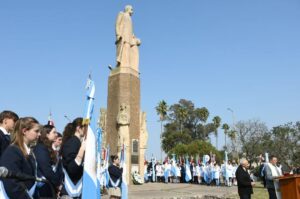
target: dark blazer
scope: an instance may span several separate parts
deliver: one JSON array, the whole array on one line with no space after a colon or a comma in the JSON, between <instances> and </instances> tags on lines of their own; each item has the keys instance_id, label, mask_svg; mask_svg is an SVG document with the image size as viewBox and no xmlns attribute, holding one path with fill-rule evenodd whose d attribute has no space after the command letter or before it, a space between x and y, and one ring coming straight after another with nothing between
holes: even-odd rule
<instances>
[{"instance_id":1,"label":"dark blazer","mask_svg":"<svg viewBox=\"0 0 300 199\"><path fill-rule=\"evenodd\" d=\"M76 164L75 159L79 150L81 146L81 143L78 137L74 136L73 136L67 140L62 147L61 156L62 154L62 161L64 169L66 170L70 178L73 182L75 184L80 180L83 174L83 165L77 165L77 162Z\"/></svg>"},{"instance_id":2,"label":"dark blazer","mask_svg":"<svg viewBox=\"0 0 300 199\"><path fill-rule=\"evenodd\" d=\"M58 159L57 171L56 169L55 173L51 167L56 165L57 164L52 161L50 157L50 153L48 149L44 144L40 143L38 143L34 149L34 153L38 164L38 169L37 171L38 177L45 177L52 185L54 189L58 188L62 183L63 178L63 174L62 167L60 159ZM42 197L53 197L53 193L52 193L50 185L46 184L44 184L44 185L38 188L39 196Z\"/></svg>"},{"instance_id":3,"label":"dark blazer","mask_svg":"<svg viewBox=\"0 0 300 199\"><path fill-rule=\"evenodd\" d=\"M18 172L32 176L35 176L36 170L36 163L34 157L30 154L27 160L19 148L15 145L10 145L5 151L2 156L0 165L6 167L9 171ZM25 190L25 188L29 190L31 189L35 182L32 180L24 181L20 181L16 179L2 179L3 184L7 194L9 198L14 199L30 199L30 198Z\"/></svg>"},{"instance_id":4,"label":"dark blazer","mask_svg":"<svg viewBox=\"0 0 300 199\"><path fill-rule=\"evenodd\" d=\"M120 183L117 185L120 187L122 182L122 178L123 168L120 168L112 164L108 167L109 176L110 174L110 178L115 184L118 180L119 179L120 179ZM108 186L110 187L114 187L113 186L110 181L109 182Z\"/></svg>"},{"instance_id":5,"label":"dark blazer","mask_svg":"<svg viewBox=\"0 0 300 199\"><path fill-rule=\"evenodd\" d=\"M2 130L0 130L0 157L1 157L4 151L10 144L11 140L10 141L10 136L6 135L5 136Z\"/></svg>"},{"instance_id":6,"label":"dark blazer","mask_svg":"<svg viewBox=\"0 0 300 199\"><path fill-rule=\"evenodd\" d=\"M253 194L253 189L251 183L251 179L249 173L243 169L244 168L240 165L237 169L235 175L236 173L236 177L238 186L238 191L239 195L243 195L247 194L248 195Z\"/></svg>"}]
</instances>

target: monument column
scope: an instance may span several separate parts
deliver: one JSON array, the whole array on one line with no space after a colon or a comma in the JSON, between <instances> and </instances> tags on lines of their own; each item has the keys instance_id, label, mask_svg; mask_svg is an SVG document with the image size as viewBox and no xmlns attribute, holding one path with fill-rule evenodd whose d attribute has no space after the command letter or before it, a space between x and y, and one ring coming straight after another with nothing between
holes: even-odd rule
<instances>
[{"instance_id":1,"label":"monument column","mask_svg":"<svg viewBox=\"0 0 300 199\"><path fill-rule=\"evenodd\" d=\"M107 114L106 131L107 142L110 147L110 153L111 155L115 154L120 155L120 145L124 144L127 145L127 151L126 155L127 161L127 175L130 179L130 175L133 170L139 171L140 167L139 164L140 160L145 158L139 156L140 126L140 81L138 68L139 58L138 46L140 45L140 41L133 33L133 29L131 17L133 12L132 6L128 5L125 8L124 12L120 12L116 21L116 58L117 63L115 68L111 70L109 77L108 84ZM131 183L131 180L127 181Z\"/></svg>"}]
</instances>

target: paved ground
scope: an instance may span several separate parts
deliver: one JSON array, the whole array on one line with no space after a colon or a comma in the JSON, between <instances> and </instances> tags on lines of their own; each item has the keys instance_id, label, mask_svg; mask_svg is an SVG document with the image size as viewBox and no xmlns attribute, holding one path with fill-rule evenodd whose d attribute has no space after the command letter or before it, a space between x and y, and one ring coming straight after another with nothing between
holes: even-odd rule
<instances>
[{"instance_id":1,"label":"paved ground","mask_svg":"<svg viewBox=\"0 0 300 199\"><path fill-rule=\"evenodd\" d=\"M129 186L129 199L187 199L191 198L196 199L235 199L237 195L237 187L218 187L201 185L187 184L175 184L171 183L167 184L161 183L148 183L141 185L133 185ZM102 199L108 199L108 196L103 196Z\"/></svg>"}]
</instances>

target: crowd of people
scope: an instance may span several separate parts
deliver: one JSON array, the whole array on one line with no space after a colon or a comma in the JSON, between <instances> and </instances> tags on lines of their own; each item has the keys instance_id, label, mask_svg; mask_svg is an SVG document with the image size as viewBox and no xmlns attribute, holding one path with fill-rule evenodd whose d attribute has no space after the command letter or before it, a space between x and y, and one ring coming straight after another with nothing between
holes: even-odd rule
<instances>
[{"instance_id":1,"label":"crowd of people","mask_svg":"<svg viewBox=\"0 0 300 199\"><path fill-rule=\"evenodd\" d=\"M16 179L11 178L7 178L3 174L0 183L1 194L0 198L22 199L39 198L79 198L81 193L74 189L77 184L81 182L83 171L83 158L85 150L84 131L84 127L82 124L82 118L77 118L72 122L67 124L64 130L63 135L57 132L54 126L50 124L42 125L33 117L27 117L19 118L17 114L11 111L4 111L0 113L0 166L17 175ZM34 176L44 180L37 182L32 179L23 179L19 178L24 174L28 176Z\"/></svg>"},{"instance_id":2,"label":"crowd of people","mask_svg":"<svg viewBox=\"0 0 300 199\"><path fill-rule=\"evenodd\" d=\"M169 159L164 161L163 163L156 161L145 162L144 181L147 182L152 182L175 183L190 183L217 186L228 186L237 185L236 180L235 173L238 166L234 160L231 162L230 160L226 165L224 161L221 165L215 161L210 161L206 162L201 160L195 161L193 159L188 161L186 160L177 161L173 159Z\"/></svg>"},{"instance_id":3,"label":"crowd of people","mask_svg":"<svg viewBox=\"0 0 300 199\"><path fill-rule=\"evenodd\" d=\"M0 199L44 199L48 198L73 199L80 199L82 191L82 181L84 169L84 157L86 146L86 142L87 124L85 124L83 118L79 117L66 125L62 134L57 131L52 121L50 119L47 124L41 125L34 117L20 117L12 111L1 111L0 117ZM109 178L109 182L105 185L108 189L110 194L110 198L120 198L121 194L122 168L120 168L119 156L111 155L111 164L106 168ZM8 172L14 174L9 176Z\"/></svg>"},{"instance_id":4,"label":"crowd of people","mask_svg":"<svg viewBox=\"0 0 300 199\"><path fill-rule=\"evenodd\" d=\"M86 145L85 141L87 126L80 117L75 119L66 125L62 134L59 133L51 121L42 126L34 117L25 117L21 118L15 113L11 111L2 111L0 117L0 198L7 199L40 199L44 198L81 199L84 156ZM145 161L144 180L145 183L151 182L166 183L189 183L213 186L230 186L237 185L239 194L241 199L250 199L253 192L252 188L255 184L253 178L253 174L250 174L248 161L242 158L239 165L234 161L223 161L221 165L212 154L211 158L207 155L201 159L185 159L181 158L176 161L174 157L171 159L166 159L163 163L156 161L152 158L150 162ZM111 198L121 198L121 186L123 169L121 168L118 156L112 154L111 159L111 164L102 165L103 169L100 175L102 188L107 189ZM274 178L282 175L282 171L277 164L277 157L271 156L270 161L263 163L259 172L269 193L270 199L276 199L278 195L276 191L278 188L278 183ZM15 174L13 179L2 171L5 169ZM38 177L39 181L32 178L24 178L24 174L28 176ZM299 172L294 169L293 172Z\"/></svg>"}]
</instances>

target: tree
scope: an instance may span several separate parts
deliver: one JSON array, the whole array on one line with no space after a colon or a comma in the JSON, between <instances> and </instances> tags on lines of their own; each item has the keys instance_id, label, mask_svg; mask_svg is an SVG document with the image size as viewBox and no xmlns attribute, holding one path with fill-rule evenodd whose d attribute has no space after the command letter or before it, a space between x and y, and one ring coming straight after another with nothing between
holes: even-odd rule
<instances>
[{"instance_id":1,"label":"tree","mask_svg":"<svg viewBox=\"0 0 300 199\"><path fill-rule=\"evenodd\" d=\"M284 124L279 126L273 127L270 133L270 139L268 147L269 147L269 153L274 155L278 157L278 160L282 163L288 166L296 165L300 165L300 156L299 158L300 152L300 122L296 122L295 124L291 123Z\"/></svg>"},{"instance_id":2,"label":"tree","mask_svg":"<svg viewBox=\"0 0 300 199\"><path fill-rule=\"evenodd\" d=\"M215 127L214 134L216 138L216 148L218 148L218 128L220 127L221 123L221 118L219 116L215 116L213 119L214 127Z\"/></svg>"},{"instance_id":3,"label":"tree","mask_svg":"<svg viewBox=\"0 0 300 199\"><path fill-rule=\"evenodd\" d=\"M249 120L247 121L240 121L236 124L236 128L237 136L236 134L237 143L240 150L238 151L242 151L242 156L249 160L250 165L254 162L258 162L258 161L257 157L264 152L266 146L265 141L270 137L269 134L267 126L262 122L258 120Z\"/></svg>"},{"instance_id":4,"label":"tree","mask_svg":"<svg viewBox=\"0 0 300 199\"><path fill-rule=\"evenodd\" d=\"M216 158L219 163L222 159L222 154L214 147L209 143L205 141L197 140L195 140L191 142L186 144L179 144L170 150L169 155L170 157L172 153L182 156L188 155L193 156L198 156L202 157L204 155L212 153L212 154L216 154Z\"/></svg>"},{"instance_id":5,"label":"tree","mask_svg":"<svg viewBox=\"0 0 300 199\"><path fill-rule=\"evenodd\" d=\"M163 121L165 121L167 115L168 107L167 103L163 100L161 100L156 108L157 114L159 115L161 124L161 131L160 138L162 142L162 137L163 125ZM161 161L162 159L162 145L161 147Z\"/></svg>"},{"instance_id":6,"label":"tree","mask_svg":"<svg viewBox=\"0 0 300 199\"><path fill-rule=\"evenodd\" d=\"M193 140L201 140L205 141L209 138L209 134L215 132L216 126L220 126L221 117L216 117L215 122L210 122L206 123L208 119L209 115L208 109L204 107L200 108L195 107L193 102L182 98L179 102L172 105L169 107L166 118L165 130L162 136L163 142L162 140L163 148L167 154L172 148L178 144L182 144L186 143L186 141L190 142ZM185 138L187 140L177 140L179 136L181 139Z\"/></svg>"},{"instance_id":7,"label":"tree","mask_svg":"<svg viewBox=\"0 0 300 199\"><path fill-rule=\"evenodd\" d=\"M226 123L225 122L222 126L223 131L224 129L225 141L225 150L227 150L227 146L226 139L229 128L229 125Z\"/></svg>"}]
</instances>

